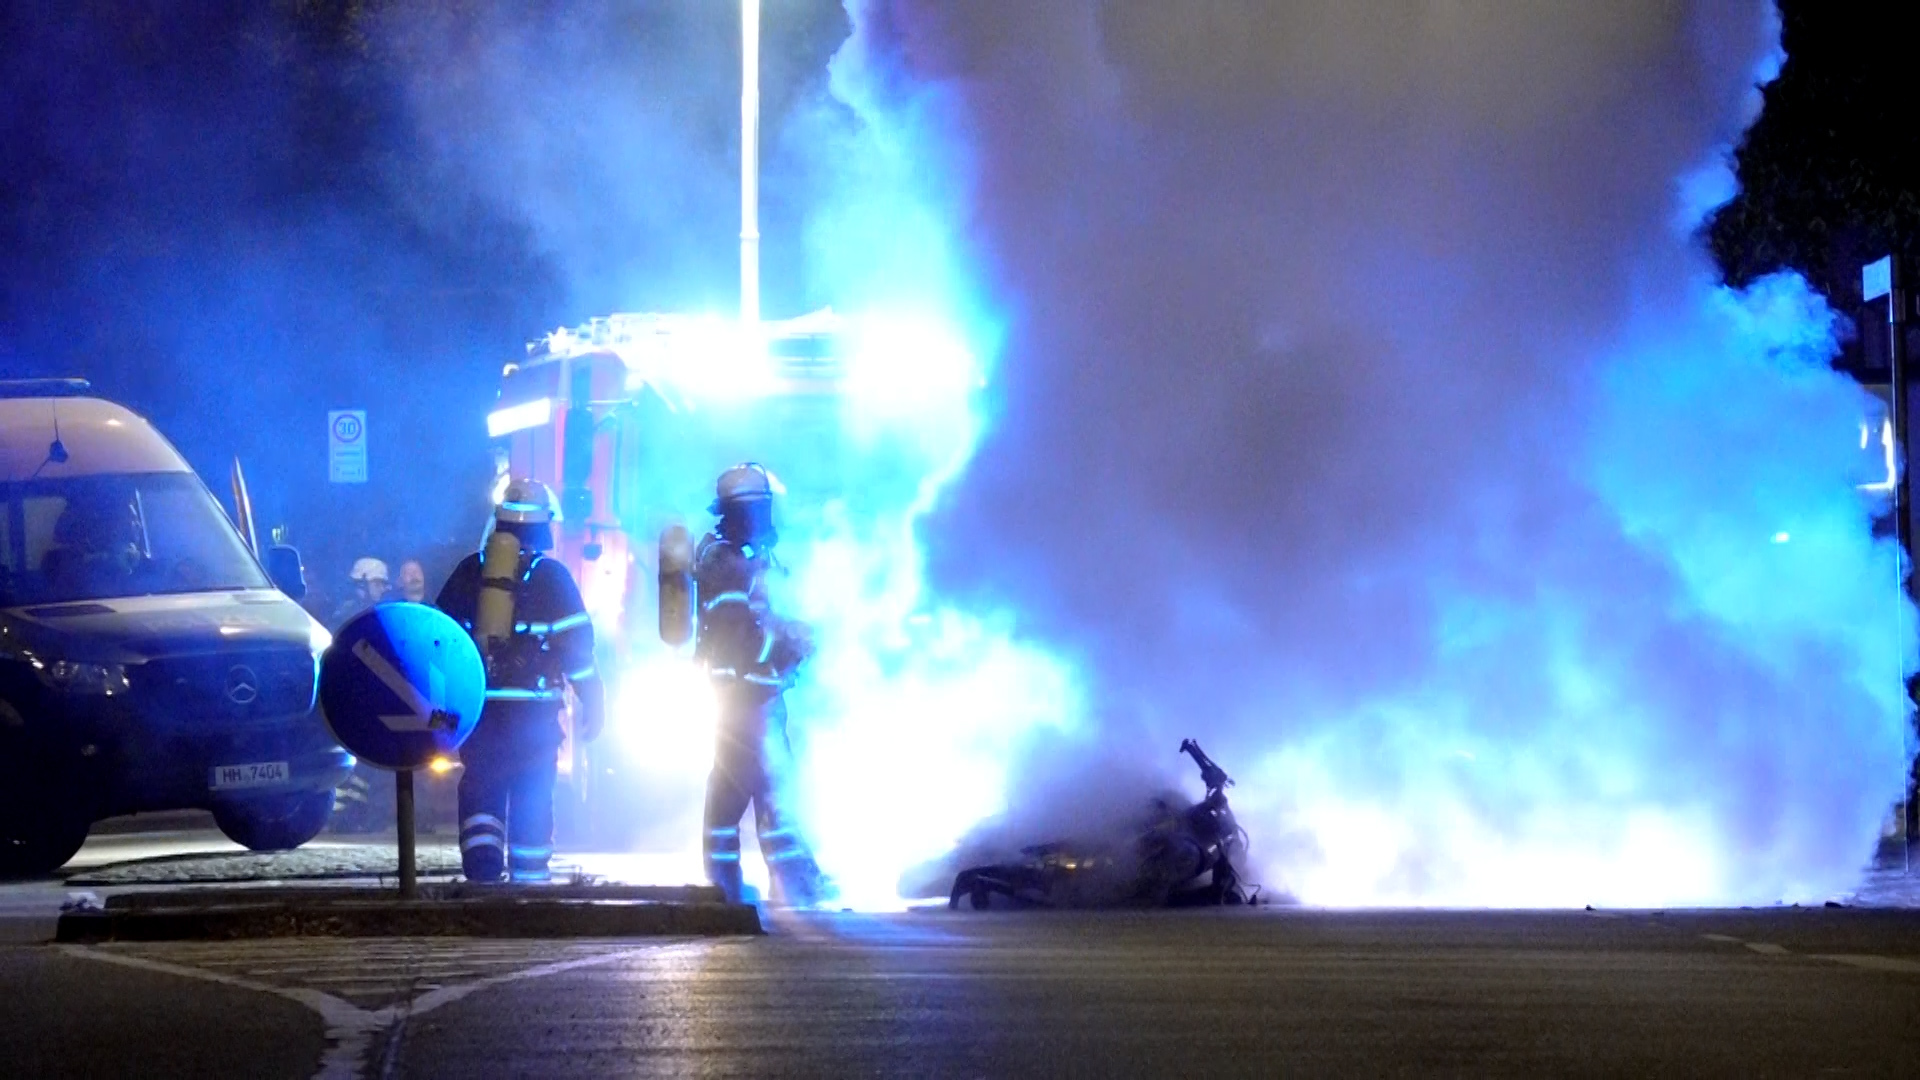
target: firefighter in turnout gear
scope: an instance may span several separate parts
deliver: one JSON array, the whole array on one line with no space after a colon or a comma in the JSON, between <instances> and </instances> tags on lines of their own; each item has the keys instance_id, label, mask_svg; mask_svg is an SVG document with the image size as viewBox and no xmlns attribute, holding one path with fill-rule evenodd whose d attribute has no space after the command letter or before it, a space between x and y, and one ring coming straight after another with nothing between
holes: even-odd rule
<instances>
[{"instance_id":1,"label":"firefighter in turnout gear","mask_svg":"<svg viewBox=\"0 0 1920 1080\"><path fill-rule=\"evenodd\" d=\"M473 633L487 667L486 703L477 726L460 750L464 771L458 790L461 855L467 880L497 883L505 872L516 882L548 880L553 831L553 796L562 731L559 720L569 687L577 700L576 733L584 740L595 738L604 722L604 692L595 667L593 630L575 581L560 562L544 555L552 546L552 523L556 517L553 493L535 480L514 480L507 486L482 552L467 556L451 574L435 605Z\"/></svg>"},{"instance_id":2,"label":"firefighter in turnout gear","mask_svg":"<svg viewBox=\"0 0 1920 1080\"><path fill-rule=\"evenodd\" d=\"M705 807L704 854L709 880L737 902L742 894L740 822L750 805L754 809L757 835L775 889L783 903L806 907L824 899L825 881L779 800L791 758L783 693L813 649L808 628L773 612L767 594L767 574L774 567L772 505L777 483L756 463L729 468L719 479L712 511L720 520L698 546L693 568L698 608L694 653L712 678L719 709L718 739Z\"/></svg>"}]
</instances>

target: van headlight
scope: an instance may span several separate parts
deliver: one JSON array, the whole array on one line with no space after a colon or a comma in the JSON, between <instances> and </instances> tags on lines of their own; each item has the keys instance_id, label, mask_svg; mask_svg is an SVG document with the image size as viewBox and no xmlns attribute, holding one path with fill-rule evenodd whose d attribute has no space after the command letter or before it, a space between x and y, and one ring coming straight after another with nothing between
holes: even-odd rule
<instances>
[{"instance_id":1,"label":"van headlight","mask_svg":"<svg viewBox=\"0 0 1920 1080\"><path fill-rule=\"evenodd\" d=\"M119 664L105 664L59 660L49 660L36 664L42 683L53 689L65 693L83 695L113 695L128 692L129 684L125 667Z\"/></svg>"}]
</instances>

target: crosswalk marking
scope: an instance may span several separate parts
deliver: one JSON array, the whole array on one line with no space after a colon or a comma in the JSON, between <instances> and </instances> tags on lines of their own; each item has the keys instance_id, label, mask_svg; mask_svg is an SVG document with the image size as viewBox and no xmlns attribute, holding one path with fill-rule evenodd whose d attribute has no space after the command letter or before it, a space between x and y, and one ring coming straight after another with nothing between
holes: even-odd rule
<instances>
[{"instance_id":1,"label":"crosswalk marking","mask_svg":"<svg viewBox=\"0 0 1920 1080\"><path fill-rule=\"evenodd\" d=\"M455 938L406 938L369 942L354 939L296 938L232 942L106 944L101 951L255 981L279 988L313 988L362 1007L374 1007L410 999L424 991L483 979L533 967L633 950L633 942L469 939Z\"/></svg>"},{"instance_id":2,"label":"crosswalk marking","mask_svg":"<svg viewBox=\"0 0 1920 1080\"><path fill-rule=\"evenodd\" d=\"M445 938L387 939L377 943L353 939L294 938L243 942L114 944L57 946L69 956L210 981L293 1000L317 1012L326 1026L327 1047L315 1076L324 1080L344 1080L364 1074L375 1035L491 986L617 961L631 956L705 948L710 943L654 939L647 942L579 940L555 941ZM424 976L431 964L436 975Z\"/></svg>"}]
</instances>

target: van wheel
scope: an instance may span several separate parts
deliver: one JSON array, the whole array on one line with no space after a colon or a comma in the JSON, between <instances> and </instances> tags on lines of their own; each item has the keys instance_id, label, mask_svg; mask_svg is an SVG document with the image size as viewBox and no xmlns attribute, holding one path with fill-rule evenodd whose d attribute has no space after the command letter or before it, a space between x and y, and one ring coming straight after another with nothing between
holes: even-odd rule
<instances>
[{"instance_id":1,"label":"van wheel","mask_svg":"<svg viewBox=\"0 0 1920 1080\"><path fill-rule=\"evenodd\" d=\"M70 861L85 842L91 824L78 815L44 814L35 819L18 820L0 819L0 878L38 877L48 875Z\"/></svg>"},{"instance_id":2,"label":"van wheel","mask_svg":"<svg viewBox=\"0 0 1920 1080\"><path fill-rule=\"evenodd\" d=\"M85 842L92 820L85 805L75 801L70 792L85 789L31 734L31 727L10 703L0 698L0 878L47 876L69 861Z\"/></svg>"},{"instance_id":3,"label":"van wheel","mask_svg":"<svg viewBox=\"0 0 1920 1080\"><path fill-rule=\"evenodd\" d=\"M327 825L333 810L335 794L330 790L295 795L251 799L215 805L212 810L217 825L228 838L252 851L282 851L297 848L315 838Z\"/></svg>"}]
</instances>

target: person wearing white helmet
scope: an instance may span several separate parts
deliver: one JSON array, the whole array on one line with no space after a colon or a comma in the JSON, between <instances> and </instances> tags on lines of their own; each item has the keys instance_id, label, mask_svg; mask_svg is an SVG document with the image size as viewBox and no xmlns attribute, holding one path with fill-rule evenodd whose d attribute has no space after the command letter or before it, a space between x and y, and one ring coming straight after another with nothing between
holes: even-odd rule
<instances>
[{"instance_id":1,"label":"person wearing white helmet","mask_svg":"<svg viewBox=\"0 0 1920 1080\"><path fill-rule=\"evenodd\" d=\"M553 523L558 516L552 492L537 480L510 481L497 508L484 550L466 557L449 578L434 604L473 633L487 666L487 698L478 725L459 751L464 769L458 790L462 871L471 882L498 882L506 874L519 883L548 880L553 836L553 795L562 730L558 719L570 689L578 704L576 732L585 741L596 737L604 721L604 691L595 665L593 628L575 581L564 565L544 554L553 546Z\"/></svg>"},{"instance_id":2,"label":"person wearing white helmet","mask_svg":"<svg viewBox=\"0 0 1920 1080\"><path fill-rule=\"evenodd\" d=\"M703 849L709 880L737 902L743 893L740 826L744 813L752 806L760 845L771 879L784 902L805 907L825 899L829 887L779 798L791 758L783 694L813 650L809 628L772 610L766 584L777 536L772 517L778 481L759 464L745 463L726 470L719 478L711 510L720 520L698 546L694 567L695 593L699 602L694 651L713 679L720 709L717 746L706 798Z\"/></svg>"},{"instance_id":3,"label":"person wearing white helmet","mask_svg":"<svg viewBox=\"0 0 1920 1080\"><path fill-rule=\"evenodd\" d=\"M334 612L334 624L336 629L355 615L379 603L385 598L390 582L388 567L382 560L372 557L361 557L354 562L348 576L355 592L342 602Z\"/></svg>"}]
</instances>

